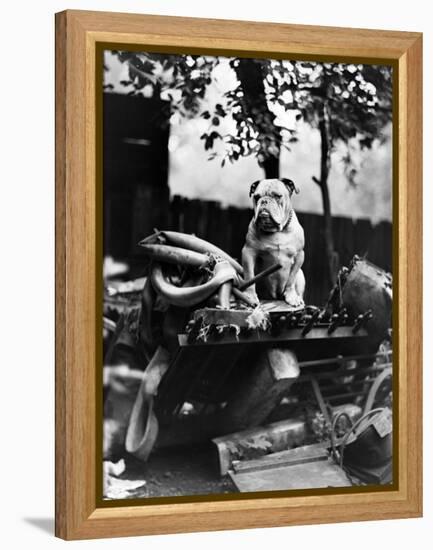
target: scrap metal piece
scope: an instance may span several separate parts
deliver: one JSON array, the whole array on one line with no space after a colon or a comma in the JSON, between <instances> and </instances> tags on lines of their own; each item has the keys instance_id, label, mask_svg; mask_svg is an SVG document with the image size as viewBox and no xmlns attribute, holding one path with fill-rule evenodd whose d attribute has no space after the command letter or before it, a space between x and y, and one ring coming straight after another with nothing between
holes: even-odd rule
<instances>
[{"instance_id":1,"label":"scrap metal piece","mask_svg":"<svg viewBox=\"0 0 433 550\"><path fill-rule=\"evenodd\" d=\"M188 266L198 268L205 266L209 263L209 257L204 254L181 248L167 245L155 244L146 244L148 243L140 245L144 254L155 260L176 265Z\"/></svg>"},{"instance_id":2,"label":"scrap metal piece","mask_svg":"<svg viewBox=\"0 0 433 550\"><path fill-rule=\"evenodd\" d=\"M320 410L328 424L330 425L331 424L331 420L329 412L320 390L319 384L314 376L312 376L311 379L311 383L314 395L319 406Z\"/></svg>"},{"instance_id":3,"label":"scrap metal piece","mask_svg":"<svg viewBox=\"0 0 433 550\"><path fill-rule=\"evenodd\" d=\"M218 247L194 235L174 231L162 230L161 231L155 230L155 234L142 240L139 244L140 246L161 241L156 238L163 239L163 242L167 242L174 247L178 247L206 255L212 255L228 261L239 275L243 275L243 268L237 261L224 251Z\"/></svg>"},{"instance_id":4,"label":"scrap metal piece","mask_svg":"<svg viewBox=\"0 0 433 550\"><path fill-rule=\"evenodd\" d=\"M362 313L358 315L354 325L352 331L355 335L361 328L364 328L367 323L373 318L373 314L371 308L364 313Z\"/></svg>"},{"instance_id":5,"label":"scrap metal piece","mask_svg":"<svg viewBox=\"0 0 433 550\"><path fill-rule=\"evenodd\" d=\"M229 309L230 307L230 298L232 290L233 283L231 279L221 285L218 291L218 299L220 307L224 309Z\"/></svg>"},{"instance_id":6,"label":"scrap metal piece","mask_svg":"<svg viewBox=\"0 0 433 550\"><path fill-rule=\"evenodd\" d=\"M243 283L239 288L239 290L243 291L257 282L270 275L282 268L281 264L277 263L269 267Z\"/></svg>"},{"instance_id":7,"label":"scrap metal piece","mask_svg":"<svg viewBox=\"0 0 433 550\"><path fill-rule=\"evenodd\" d=\"M305 421L299 417L276 422L263 427L252 428L220 437L215 438L211 441L217 446L220 476L226 475L232 466L233 460L239 460L244 449L251 443L258 442L268 442L270 446L263 446L262 455L271 451L280 451L301 444L305 437L306 433ZM257 444L257 453L260 453L259 446Z\"/></svg>"},{"instance_id":8,"label":"scrap metal piece","mask_svg":"<svg viewBox=\"0 0 433 550\"><path fill-rule=\"evenodd\" d=\"M233 280L236 276L234 268L226 261L221 261L216 264L211 277L208 281L198 285L189 287L179 287L171 283L169 279L165 276L163 269L163 264L156 262L153 264L150 277L154 290L168 303L176 306L189 308L202 302L216 292L223 284ZM198 256L203 256L196 252L186 251L190 255L194 254ZM149 247L158 245L144 245ZM162 249L170 247L161 246Z\"/></svg>"},{"instance_id":9,"label":"scrap metal piece","mask_svg":"<svg viewBox=\"0 0 433 550\"><path fill-rule=\"evenodd\" d=\"M332 334L337 328L347 322L348 318L348 316L346 308L342 308L339 313L332 315L331 320L331 322L328 329L328 334Z\"/></svg>"},{"instance_id":10,"label":"scrap metal piece","mask_svg":"<svg viewBox=\"0 0 433 550\"><path fill-rule=\"evenodd\" d=\"M305 326L302 331L302 336L306 336L311 330L314 326L319 320L322 312L318 307L317 310L311 314L310 313L309 318L306 322Z\"/></svg>"},{"instance_id":11,"label":"scrap metal piece","mask_svg":"<svg viewBox=\"0 0 433 550\"><path fill-rule=\"evenodd\" d=\"M388 330L392 324L392 279L389 273L371 263L364 259L358 258L354 258L341 289L341 304L347 307L348 311L352 316L356 316L371 309L374 315L367 324L367 332L377 337L378 339L385 338Z\"/></svg>"},{"instance_id":12,"label":"scrap metal piece","mask_svg":"<svg viewBox=\"0 0 433 550\"><path fill-rule=\"evenodd\" d=\"M386 380L391 387L392 385L392 367L387 367L377 376L372 385L369 391L364 407L364 414L368 413L372 410L375 403L378 392L381 387ZM388 379L391 379L390 383Z\"/></svg>"}]
</instances>

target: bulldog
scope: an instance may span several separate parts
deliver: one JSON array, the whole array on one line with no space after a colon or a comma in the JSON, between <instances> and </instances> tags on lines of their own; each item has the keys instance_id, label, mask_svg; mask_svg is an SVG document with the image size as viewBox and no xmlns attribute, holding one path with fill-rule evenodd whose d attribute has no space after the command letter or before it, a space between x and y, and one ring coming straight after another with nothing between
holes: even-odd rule
<instances>
[{"instance_id":1,"label":"bulldog","mask_svg":"<svg viewBox=\"0 0 433 550\"><path fill-rule=\"evenodd\" d=\"M304 232L295 214L291 200L293 192L299 192L293 181L289 179L266 179L254 182L250 189L250 195L253 199L254 216L249 225L245 244L242 251L242 261L244 272L244 280L248 280L261 271L279 262L282 268L257 283L257 290L253 284L245 291L251 299L258 303L259 299L282 299L290 306L294 308L300 308L304 306L303 296L305 288L305 278L301 268L304 261Z\"/></svg>"}]
</instances>

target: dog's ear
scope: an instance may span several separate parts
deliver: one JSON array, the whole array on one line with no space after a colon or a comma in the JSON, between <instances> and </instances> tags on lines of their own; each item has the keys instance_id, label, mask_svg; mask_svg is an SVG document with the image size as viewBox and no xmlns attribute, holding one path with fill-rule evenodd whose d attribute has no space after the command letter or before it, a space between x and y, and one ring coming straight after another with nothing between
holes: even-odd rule
<instances>
[{"instance_id":1,"label":"dog's ear","mask_svg":"<svg viewBox=\"0 0 433 550\"><path fill-rule=\"evenodd\" d=\"M287 178L280 178L280 179L288 189L291 196L292 195L294 191L298 195L300 191L293 181Z\"/></svg>"},{"instance_id":2,"label":"dog's ear","mask_svg":"<svg viewBox=\"0 0 433 550\"><path fill-rule=\"evenodd\" d=\"M254 193L256 189L260 182L260 180L256 180L258 181L253 182L250 187L249 196L251 197Z\"/></svg>"}]
</instances>

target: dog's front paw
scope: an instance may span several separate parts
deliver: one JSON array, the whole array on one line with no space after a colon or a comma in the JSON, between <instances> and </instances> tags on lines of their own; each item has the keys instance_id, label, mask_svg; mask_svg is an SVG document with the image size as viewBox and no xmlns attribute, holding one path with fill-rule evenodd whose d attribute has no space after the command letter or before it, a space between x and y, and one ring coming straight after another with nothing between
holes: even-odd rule
<instances>
[{"instance_id":1,"label":"dog's front paw","mask_svg":"<svg viewBox=\"0 0 433 550\"><path fill-rule=\"evenodd\" d=\"M300 308L304 306L304 301L301 296L297 293L295 289L291 289L284 294L284 299L287 304L291 307L296 308Z\"/></svg>"}]
</instances>

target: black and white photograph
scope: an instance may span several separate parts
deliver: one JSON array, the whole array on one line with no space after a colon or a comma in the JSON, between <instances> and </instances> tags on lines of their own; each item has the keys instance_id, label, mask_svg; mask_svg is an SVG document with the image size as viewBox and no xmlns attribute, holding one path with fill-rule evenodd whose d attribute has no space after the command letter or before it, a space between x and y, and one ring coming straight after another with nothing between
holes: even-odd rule
<instances>
[{"instance_id":1,"label":"black and white photograph","mask_svg":"<svg viewBox=\"0 0 433 550\"><path fill-rule=\"evenodd\" d=\"M235 57L190 53L105 50L103 55L102 116L103 322L103 415L102 440L103 500L120 500L229 495L323 490L346 491L369 486L385 490L393 485L393 366L392 318L393 226L393 71L391 66L320 60Z\"/></svg>"}]
</instances>

